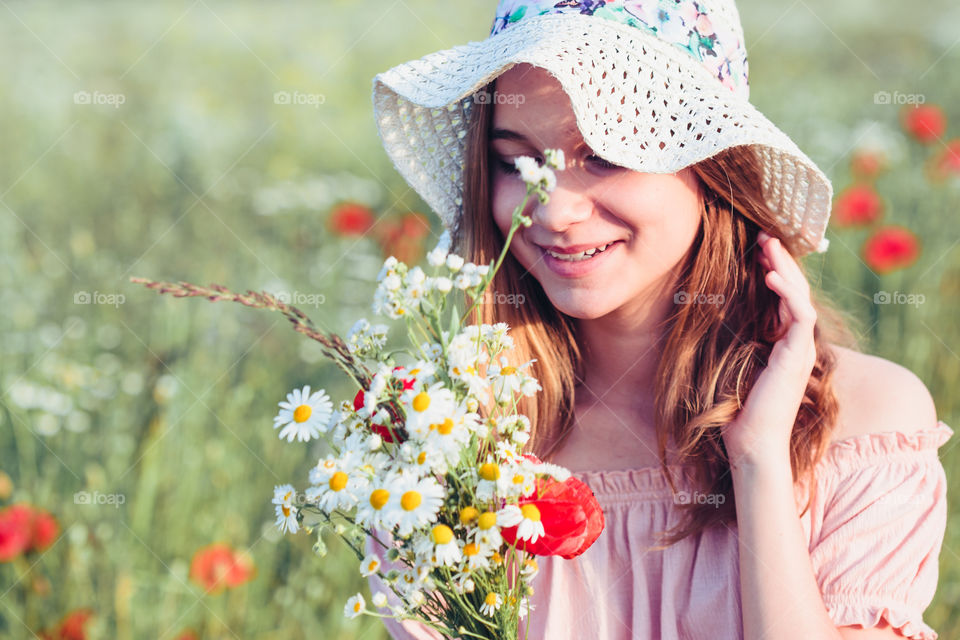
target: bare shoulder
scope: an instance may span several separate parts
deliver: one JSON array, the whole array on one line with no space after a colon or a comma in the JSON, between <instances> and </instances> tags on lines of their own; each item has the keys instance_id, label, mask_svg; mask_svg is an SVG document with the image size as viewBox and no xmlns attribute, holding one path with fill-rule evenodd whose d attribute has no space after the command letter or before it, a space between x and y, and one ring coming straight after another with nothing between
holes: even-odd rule
<instances>
[{"instance_id":1,"label":"bare shoulder","mask_svg":"<svg viewBox=\"0 0 960 640\"><path fill-rule=\"evenodd\" d=\"M839 405L839 419L831 440L837 440L866 434L893 431L909 434L921 429L931 428L937 421L935 404L929 390L920 378L909 369L889 360L836 345L829 345L837 360L837 367L833 382Z\"/></svg>"}]
</instances>

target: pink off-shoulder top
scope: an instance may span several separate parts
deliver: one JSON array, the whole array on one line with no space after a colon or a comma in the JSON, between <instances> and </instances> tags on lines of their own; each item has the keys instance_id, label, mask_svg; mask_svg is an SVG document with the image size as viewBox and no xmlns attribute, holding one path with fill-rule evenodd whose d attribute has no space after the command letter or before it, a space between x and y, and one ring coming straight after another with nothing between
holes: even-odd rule
<instances>
[{"instance_id":1,"label":"pink off-shoulder top","mask_svg":"<svg viewBox=\"0 0 960 640\"><path fill-rule=\"evenodd\" d=\"M605 530L582 556L569 561L556 557L538 557L540 571L534 580L528 639L552 638L706 640L742 638L737 525L713 527L663 550L647 550L655 544L655 532L677 525L679 513L665 475L659 466L622 471L589 471L575 474L592 488L605 513ZM944 538L947 514L945 473L936 451L954 432L941 420L935 426L908 435L894 431L861 435L832 442L817 470L818 493L801 519L815 575L830 616L837 626L860 625L869 629L883 619L905 637L916 640L936 640L939 636L921 617L933 598L938 581L938 558ZM413 621L383 620L395 640L439 640L439 634ZM680 489L695 500L688 466L669 467ZM374 592L385 591L392 604L397 600L375 575L369 579ZM798 514L807 500L798 497Z\"/></svg>"}]
</instances>

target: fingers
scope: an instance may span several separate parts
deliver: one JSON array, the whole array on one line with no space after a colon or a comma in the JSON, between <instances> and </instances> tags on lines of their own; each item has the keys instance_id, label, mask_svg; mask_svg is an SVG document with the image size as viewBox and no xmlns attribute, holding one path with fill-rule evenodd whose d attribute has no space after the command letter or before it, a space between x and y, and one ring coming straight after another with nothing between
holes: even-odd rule
<instances>
[{"instance_id":1,"label":"fingers","mask_svg":"<svg viewBox=\"0 0 960 640\"><path fill-rule=\"evenodd\" d=\"M761 249L759 260L767 271L764 282L780 296L792 318L799 323L813 325L817 316L810 300L809 283L795 260L777 239L762 231L757 234Z\"/></svg>"}]
</instances>

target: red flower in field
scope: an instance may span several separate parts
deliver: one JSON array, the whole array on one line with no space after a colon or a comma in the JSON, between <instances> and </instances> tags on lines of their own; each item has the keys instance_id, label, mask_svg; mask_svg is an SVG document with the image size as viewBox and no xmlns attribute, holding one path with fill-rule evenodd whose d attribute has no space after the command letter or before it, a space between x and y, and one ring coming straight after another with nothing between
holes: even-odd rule
<instances>
[{"instance_id":1,"label":"red flower in field","mask_svg":"<svg viewBox=\"0 0 960 640\"><path fill-rule=\"evenodd\" d=\"M501 533L506 542L535 555L557 555L569 559L579 556L598 538L604 527L604 514L593 493L585 483L571 476L564 483L548 478L538 478L536 482L537 488L533 494L519 501L521 508L528 503L536 506L545 533L534 542L516 539L517 526L504 528Z\"/></svg>"},{"instance_id":2,"label":"red flower in field","mask_svg":"<svg viewBox=\"0 0 960 640\"><path fill-rule=\"evenodd\" d=\"M903 123L905 130L921 143L928 144L940 138L946 130L946 118L941 109L935 105L914 105L905 107L902 113Z\"/></svg>"},{"instance_id":3,"label":"red flower in field","mask_svg":"<svg viewBox=\"0 0 960 640\"><path fill-rule=\"evenodd\" d=\"M878 219L883 210L883 201L870 185L864 184L854 184L839 194L834 203L833 213L834 225L838 227L848 227L868 224Z\"/></svg>"},{"instance_id":4,"label":"red flower in field","mask_svg":"<svg viewBox=\"0 0 960 640\"><path fill-rule=\"evenodd\" d=\"M44 510L33 507L27 504L14 504L0 511L0 562L6 562L23 553L34 551L42 551L48 548L55 540L59 531L59 527L54 517Z\"/></svg>"},{"instance_id":5,"label":"red flower in field","mask_svg":"<svg viewBox=\"0 0 960 640\"><path fill-rule=\"evenodd\" d=\"M177 636L176 640L199 640L199 637L195 631L187 629L183 631Z\"/></svg>"},{"instance_id":6,"label":"red flower in field","mask_svg":"<svg viewBox=\"0 0 960 640\"><path fill-rule=\"evenodd\" d=\"M390 443L396 442L404 440L401 435L396 433L386 426L377 424L371 424L371 430L381 436L384 442ZM355 411L359 411L364 406L365 398L365 391L361 389L358 391L353 400L353 407ZM401 390L405 391L413 388L415 381L413 378L406 378L401 380ZM399 370L403 367L394 367L393 371Z\"/></svg>"},{"instance_id":7,"label":"red flower in field","mask_svg":"<svg viewBox=\"0 0 960 640\"><path fill-rule=\"evenodd\" d=\"M942 180L952 176L955 177L960 177L960 137L949 142L944 150L933 157L930 167L930 175L935 180Z\"/></svg>"},{"instance_id":8,"label":"red flower in field","mask_svg":"<svg viewBox=\"0 0 960 640\"><path fill-rule=\"evenodd\" d=\"M915 234L908 229L896 226L889 226L877 230L865 243L862 250L865 262L874 271L882 274L909 266L918 258L920 250L919 241Z\"/></svg>"},{"instance_id":9,"label":"red flower in field","mask_svg":"<svg viewBox=\"0 0 960 640\"><path fill-rule=\"evenodd\" d=\"M365 206L354 203L342 203L333 208L330 214L329 220L332 230L341 235L363 235L374 225L374 213Z\"/></svg>"},{"instance_id":10,"label":"red flower in field","mask_svg":"<svg viewBox=\"0 0 960 640\"><path fill-rule=\"evenodd\" d=\"M32 538L31 531L32 511L28 505L19 504L10 506L0 511L0 562L7 562L27 551L30 547Z\"/></svg>"},{"instance_id":11,"label":"red flower in field","mask_svg":"<svg viewBox=\"0 0 960 640\"><path fill-rule=\"evenodd\" d=\"M88 622L94 615L93 611L89 609L80 609L69 613L63 618L56 628L50 631L41 632L40 637L46 640L86 640L87 637L85 629Z\"/></svg>"},{"instance_id":12,"label":"red flower in field","mask_svg":"<svg viewBox=\"0 0 960 640\"><path fill-rule=\"evenodd\" d=\"M418 213L410 212L405 214L398 220L389 220L379 225L378 239L385 256L394 256L400 261L408 264L417 262L423 255L423 239L430 233L430 226L426 217Z\"/></svg>"},{"instance_id":13,"label":"red flower in field","mask_svg":"<svg viewBox=\"0 0 960 640\"><path fill-rule=\"evenodd\" d=\"M214 543L197 551L192 559L190 571L190 577L209 593L218 593L227 588L234 588L252 579L255 573L255 567L252 560L248 554L234 550L224 543Z\"/></svg>"},{"instance_id":14,"label":"red flower in field","mask_svg":"<svg viewBox=\"0 0 960 640\"><path fill-rule=\"evenodd\" d=\"M865 180L872 180L886 169L886 159L882 153L876 151L862 150L858 150L853 153L851 157L851 171L855 178Z\"/></svg>"}]
</instances>

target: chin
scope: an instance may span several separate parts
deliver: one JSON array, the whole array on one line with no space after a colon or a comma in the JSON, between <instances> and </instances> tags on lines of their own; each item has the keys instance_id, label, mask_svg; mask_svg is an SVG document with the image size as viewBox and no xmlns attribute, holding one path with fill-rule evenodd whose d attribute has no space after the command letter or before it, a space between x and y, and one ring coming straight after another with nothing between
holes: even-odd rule
<instances>
[{"instance_id":1,"label":"chin","mask_svg":"<svg viewBox=\"0 0 960 640\"><path fill-rule=\"evenodd\" d=\"M558 311L570 317L581 320L590 320L600 318L612 312L619 306L609 299L609 295L598 295L584 294L572 292L568 289L564 291L554 291L546 290L545 292L550 301Z\"/></svg>"}]
</instances>

